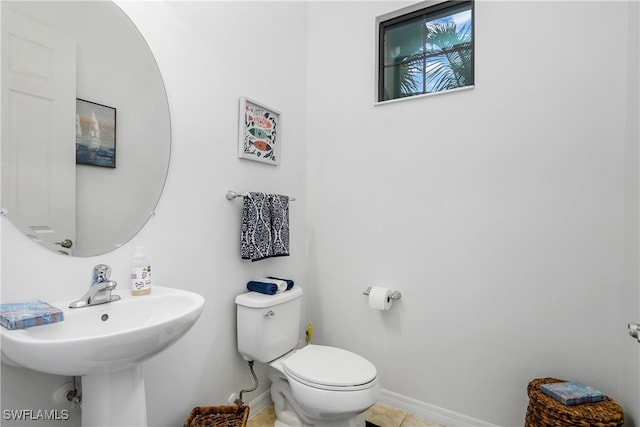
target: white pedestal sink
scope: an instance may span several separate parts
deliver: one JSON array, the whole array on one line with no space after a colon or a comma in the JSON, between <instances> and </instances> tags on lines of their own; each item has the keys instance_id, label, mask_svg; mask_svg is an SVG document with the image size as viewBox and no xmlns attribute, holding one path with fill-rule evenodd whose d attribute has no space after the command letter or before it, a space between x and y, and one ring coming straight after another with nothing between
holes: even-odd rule
<instances>
[{"instance_id":1,"label":"white pedestal sink","mask_svg":"<svg viewBox=\"0 0 640 427\"><path fill-rule=\"evenodd\" d=\"M74 309L67 308L71 300L51 303L64 311L64 321L52 324L11 331L0 327L1 345L3 355L19 366L50 374L70 376L82 376L82 426L147 426L146 403L141 363L170 346L186 333L198 319L204 304L204 297L184 290L154 286L150 295L133 297L124 291L115 293L121 295L121 300L99 305Z\"/></svg>"}]
</instances>

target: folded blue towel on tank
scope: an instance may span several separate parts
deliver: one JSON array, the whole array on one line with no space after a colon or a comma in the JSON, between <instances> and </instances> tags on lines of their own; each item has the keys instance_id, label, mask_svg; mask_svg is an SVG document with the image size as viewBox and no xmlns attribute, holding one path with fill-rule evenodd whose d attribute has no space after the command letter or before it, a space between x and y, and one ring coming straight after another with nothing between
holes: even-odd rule
<instances>
[{"instance_id":1,"label":"folded blue towel on tank","mask_svg":"<svg viewBox=\"0 0 640 427\"><path fill-rule=\"evenodd\" d=\"M294 285L294 281L290 279L282 279L271 276L267 276L269 277L264 277L257 280L252 280L247 283L247 289L251 291L258 292L265 294L272 295L290 290Z\"/></svg>"},{"instance_id":2,"label":"folded blue towel on tank","mask_svg":"<svg viewBox=\"0 0 640 427\"><path fill-rule=\"evenodd\" d=\"M249 281L247 284L247 288L248 290L265 294L272 295L276 294L278 292L278 288L277 284L273 283L262 282L256 281Z\"/></svg>"},{"instance_id":3,"label":"folded blue towel on tank","mask_svg":"<svg viewBox=\"0 0 640 427\"><path fill-rule=\"evenodd\" d=\"M269 279L279 280L284 281L287 283L287 287L286 290L288 290L292 289L294 285L294 281L290 279L285 279L272 276L268 276Z\"/></svg>"}]
</instances>

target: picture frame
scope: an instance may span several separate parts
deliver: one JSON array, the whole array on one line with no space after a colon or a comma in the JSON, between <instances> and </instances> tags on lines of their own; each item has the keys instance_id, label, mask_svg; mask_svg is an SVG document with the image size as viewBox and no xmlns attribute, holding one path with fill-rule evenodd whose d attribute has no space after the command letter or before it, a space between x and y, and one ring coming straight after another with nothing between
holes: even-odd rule
<instances>
[{"instance_id":1,"label":"picture frame","mask_svg":"<svg viewBox=\"0 0 640 427\"><path fill-rule=\"evenodd\" d=\"M282 119L282 114L277 110L247 97L241 97L239 105L239 130L238 153L239 158L251 160L273 165L280 165L282 137L281 133Z\"/></svg>"},{"instance_id":2,"label":"picture frame","mask_svg":"<svg viewBox=\"0 0 640 427\"><path fill-rule=\"evenodd\" d=\"M112 168L116 168L116 108L77 98L76 99L76 164L80 164Z\"/></svg>"}]
</instances>

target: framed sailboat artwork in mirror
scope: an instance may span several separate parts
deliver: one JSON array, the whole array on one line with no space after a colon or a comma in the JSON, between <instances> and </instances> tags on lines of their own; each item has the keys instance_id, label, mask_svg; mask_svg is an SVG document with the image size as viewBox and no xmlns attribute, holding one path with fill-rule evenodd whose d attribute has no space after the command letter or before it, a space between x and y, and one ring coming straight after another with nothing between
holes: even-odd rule
<instances>
[{"instance_id":1,"label":"framed sailboat artwork in mirror","mask_svg":"<svg viewBox=\"0 0 640 427\"><path fill-rule=\"evenodd\" d=\"M116 167L116 108L77 98L76 101L76 164L82 164L112 168Z\"/></svg>"}]
</instances>

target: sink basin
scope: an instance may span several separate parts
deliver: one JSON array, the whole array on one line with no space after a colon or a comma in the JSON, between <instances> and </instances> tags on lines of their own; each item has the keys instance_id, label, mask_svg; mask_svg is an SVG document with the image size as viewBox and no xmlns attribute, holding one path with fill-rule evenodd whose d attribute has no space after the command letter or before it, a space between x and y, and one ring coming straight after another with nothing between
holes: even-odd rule
<instances>
[{"instance_id":1,"label":"sink basin","mask_svg":"<svg viewBox=\"0 0 640 427\"><path fill-rule=\"evenodd\" d=\"M1 347L3 362L45 373L72 376L82 376L82 425L146 426L146 405L141 363L170 346L186 333L198 319L204 306L204 298L196 293L172 288L154 286L150 295L131 296L128 291L114 292L123 298L118 301L82 308L68 309L71 300L50 303L64 312L64 321L17 330L8 330L0 327Z\"/></svg>"},{"instance_id":2,"label":"sink basin","mask_svg":"<svg viewBox=\"0 0 640 427\"><path fill-rule=\"evenodd\" d=\"M110 372L133 366L155 355L175 342L189 330L198 318L203 308L204 300L202 296L188 291L156 286L149 295L135 297L123 292L113 292L121 295L122 300L89 307L72 309L67 307L72 300L50 303L64 311L64 321L18 330L1 330L1 346L3 354L19 366L50 374L77 376Z\"/></svg>"}]
</instances>

